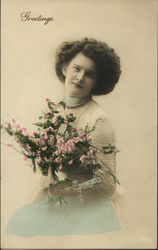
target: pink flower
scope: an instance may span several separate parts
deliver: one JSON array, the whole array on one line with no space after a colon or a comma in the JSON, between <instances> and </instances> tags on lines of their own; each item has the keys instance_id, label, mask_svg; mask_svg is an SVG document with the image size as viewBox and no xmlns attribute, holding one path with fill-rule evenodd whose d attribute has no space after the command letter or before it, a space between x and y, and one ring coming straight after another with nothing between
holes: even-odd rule
<instances>
[{"instance_id":1,"label":"pink flower","mask_svg":"<svg viewBox=\"0 0 158 250\"><path fill-rule=\"evenodd\" d=\"M63 138L61 137L59 137L57 141L57 144L59 144L63 143Z\"/></svg>"},{"instance_id":2,"label":"pink flower","mask_svg":"<svg viewBox=\"0 0 158 250\"><path fill-rule=\"evenodd\" d=\"M66 144L66 150L70 152L72 151L73 147L73 145L71 141L69 140Z\"/></svg>"},{"instance_id":3,"label":"pink flower","mask_svg":"<svg viewBox=\"0 0 158 250\"><path fill-rule=\"evenodd\" d=\"M13 124L14 123L16 123L16 121L14 117L12 119Z\"/></svg>"},{"instance_id":4,"label":"pink flower","mask_svg":"<svg viewBox=\"0 0 158 250\"><path fill-rule=\"evenodd\" d=\"M51 137L51 139L50 137L48 141L49 143L51 146L54 142L54 137Z\"/></svg>"},{"instance_id":5,"label":"pink flower","mask_svg":"<svg viewBox=\"0 0 158 250\"><path fill-rule=\"evenodd\" d=\"M70 139L68 142L67 140L67 144L69 147L73 147L73 145Z\"/></svg>"},{"instance_id":6,"label":"pink flower","mask_svg":"<svg viewBox=\"0 0 158 250\"><path fill-rule=\"evenodd\" d=\"M42 138L45 140L49 139L48 138L46 134L42 134Z\"/></svg>"},{"instance_id":7,"label":"pink flower","mask_svg":"<svg viewBox=\"0 0 158 250\"><path fill-rule=\"evenodd\" d=\"M22 129L24 130L22 131L27 132L27 129L25 128Z\"/></svg>"},{"instance_id":8,"label":"pink flower","mask_svg":"<svg viewBox=\"0 0 158 250\"><path fill-rule=\"evenodd\" d=\"M71 131L71 137L75 136L74 135L74 131Z\"/></svg>"},{"instance_id":9,"label":"pink flower","mask_svg":"<svg viewBox=\"0 0 158 250\"><path fill-rule=\"evenodd\" d=\"M55 162L60 163L61 160L60 157L57 157L55 160Z\"/></svg>"},{"instance_id":10,"label":"pink flower","mask_svg":"<svg viewBox=\"0 0 158 250\"><path fill-rule=\"evenodd\" d=\"M80 131L79 134L80 137L82 138L84 135L83 131Z\"/></svg>"},{"instance_id":11,"label":"pink flower","mask_svg":"<svg viewBox=\"0 0 158 250\"><path fill-rule=\"evenodd\" d=\"M11 144L7 144L8 147L13 147L13 145Z\"/></svg>"},{"instance_id":12,"label":"pink flower","mask_svg":"<svg viewBox=\"0 0 158 250\"><path fill-rule=\"evenodd\" d=\"M62 170L63 167L61 163L59 166L59 170Z\"/></svg>"},{"instance_id":13,"label":"pink flower","mask_svg":"<svg viewBox=\"0 0 158 250\"><path fill-rule=\"evenodd\" d=\"M39 121L35 124L40 125L41 123Z\"/></svg>"},{"instance_id":14,"label":"pink flower","mask_svg":"<svg viewBox=\"0 0 158 250\"><path fill-rule=\"evenodd\" d=\"M87 141L88 140L90 140L90 135L88 133L86 136Z\"/></svg>"},{"instance_id":15,"label":"pink flower","mask_svg":"<svg viewBox=\"0 0 158 250\"><path fill-rule=\"evenodd\" d=\"M58 121L55 121L54 124L54 126L57 126L58 125Z\"/></svg>"},{"instance_id":16,"label":"pink flower","mask_svg":"<svg viewBox=\"0 0 158 250\"><path fill-rule=\"evenodd\" d=\"M42 161L41 163L41 160L39 160L37 161L38 165L41 165Z\"/></svg>"},{"instance_id":17,"label":"pink flower","mask_svg":"<svg viewBox=\"0 0 158 250\"><path fill-rule=\"evenodd\" d=\"M55 154L53 155L59 155L61 152L61 150L59 149L53 153Z\"/></svg>"},{"instance_id":18,"label":"pink flower","mask_svg":"<svg viewBox=\"0 0 158 250\"><path fill-rule=\"evenodd\" d=\"M67 144L65 150L65 151L70 152L72 151L72 147L69 147Z\"/></svg>"},{"instance_id":19,"label":"pink flower","mask_svg":"<svg viewBox=\"0 0 158 250\"><path fill-rule=\"evenodd\" d=\"M66 150L66 146L63 144L59 144L58 146L58 150L61 152L65 152Z\"/></svg>"},{"instance_id":20,"label":"pink flower","mask_svg":"<svg viewBox=\"0 0 158 250\"><path fill-rule=\"evenodd\" d=\"M56 106L56 105L52 100L51 104L54 106Z\"/></svg>"},{"instance_id":21,"label":"pink flower","mask_svg":"<svg viewBox=\"0 0 158 250\"><path fill-rule=\"evenodd\" d=\"M41 140L39 140L39 144L41 144L42 146L43 142L42 140Z\"/></svg>"},{"instance_id":22,"label":"pink flower","mask_svg":"<svg viewBox=\"0 0 158 250\"><path fill-rule=\"evenodd\" d=\"M75 144L76 143L80 141L80 138L78 137L73 137L72 140Z\"/></svg>"},{"instance_id":23,"label":"pink flower","mask_svg":"<svg viewBox=\"0 0 158 250\"><path fill-rule=\"evenodd\" d=\"M48 98L45 99L47 103L48 102L51 100Z\"/></svg>"},{"instance_id":24,"label":"pink flower","mask_svg":"<svg viewBox=\"0 0 158 250\"><path fill-rule=\"evenodd\" d=\"M67 163L70 165L72 165L73 161L74 160L71 160Z\"/></svg>"},{"instance_id":25,"label":"pink flower","mask_svg":"<svg viewBox=\"0 0 158 250\"><path fill-rule=\"evenodd\" d=\"M20 124L19 123L16 125L17 129L20 129Z\"/></svg>"},{"instance_id":26,"label":"pink flower","mask_svg":"<svg viewBox=\"0 0 158 250\"><path fill-rule=\"evenodd\" d=\"M40 152L37 152L36 155L38 158L40 156Z\"/></svg>"},{"instance_id":27,"label":"pink flower","mask_svg":"<svg viewBox=\"0 0 158 250\"><path fill-rule=\"evenodd\" d=\"M29 159L27 158L29 157L25 156L24 159L26 161Z\"/></svg>"}]
</instances>

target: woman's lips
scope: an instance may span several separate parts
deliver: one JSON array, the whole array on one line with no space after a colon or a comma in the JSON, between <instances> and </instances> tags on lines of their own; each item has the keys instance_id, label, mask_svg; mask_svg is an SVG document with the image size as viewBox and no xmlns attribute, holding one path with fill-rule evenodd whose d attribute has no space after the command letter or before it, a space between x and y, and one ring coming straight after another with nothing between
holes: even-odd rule
<instances>
[{"instance_id":1,"label":"woman's lips","mask_svg":"<svg viewBox=\"0 0 158 250\"><path fill-rule=\"evenodd\" d=\"M82 86L76 83L74 83L72 82L73 85L78 88L84 88Z\"/></svg>"}]
</instances>

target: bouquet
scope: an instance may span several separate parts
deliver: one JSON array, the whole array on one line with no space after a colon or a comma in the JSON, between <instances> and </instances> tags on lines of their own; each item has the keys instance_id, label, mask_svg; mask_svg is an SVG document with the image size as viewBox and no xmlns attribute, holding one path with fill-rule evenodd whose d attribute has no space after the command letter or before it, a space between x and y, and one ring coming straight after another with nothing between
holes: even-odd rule
<instances>
[{"instance_id":1,"label":"bouquet","mask_svg":"<svg viewBox=\"0 0 158 250\"><path fill-rule=\"evenodd\" d=\"M37 167L40 169L42 174L46 176L48 175L49 169L51 169L51 173L54 180L59 181L58 174L59 171L69 171L75 168L80 168L84 171L95 171L95 169L100 167L96 159L96 154L99 152L106 154L116 153L118 150L112 145L98 149L92 145L91 136L95 127L90 129L88 125L82 130L76 128L73 124L76 118L72 113L63 116L59 110L65 109L65 102L60 102L56 104L48 98L46 100L48 107L48 111L39 116L39 120L34 124L37 129L31 133L28 132L27 128L23 127L12 118L12 122L2 126L3 129L12 137L13 137L19 146L18 150L12 143L7 145L20 153L24 156L24 160L30 160L34 172L36 172ZM106 171L113 176L114 180L118 182L115 176L108 170Z\"/></svg>"}]
</instances>

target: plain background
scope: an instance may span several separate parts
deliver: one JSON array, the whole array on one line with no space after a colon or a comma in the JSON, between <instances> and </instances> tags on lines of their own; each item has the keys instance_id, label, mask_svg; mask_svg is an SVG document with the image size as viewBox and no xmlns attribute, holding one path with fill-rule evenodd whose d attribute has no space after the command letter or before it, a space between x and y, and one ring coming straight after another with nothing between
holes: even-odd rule
<instances>
[{"instance_id":1,"label":"plain background","mask_svg":"<svg viewBox=\"0 0 158 250\"><path fill-rule=\"evenodd\" d=\"M78 247L83 249L88 248L149 248L156 247L156 122L156 48L157 44L156 37L156 28L157 2L152 0L51 0L2 0L2 70L2 122L10 121L13 116L24 126L32 130L32 125L46 106L45 101L46 97L57 100L64 96L64 87L56 77L54 69L54 57L57 46L64 41L86 37L93 37L99 40L107 42L119 55L121 59L122 71L121 78L114 91L109 95L95 98L113 122L116 133L117 146L120 150L117 159L117 169L119 178L126 191L117 206L122 225L122 231L93 236L40 237L24 238L4 234L7 222L15 210L24 204L27 204L37 187L37 179L32 170L20 155L6 147L2 146L2 240L3 248L72 248ZM22 22L19 15L24 11L31 11L32 18L41 15L45 17L54 17L54 21L45 25L41 22ZM9 143L12 139L2 134L2 143Z\"/></svg>"}]
</instances>

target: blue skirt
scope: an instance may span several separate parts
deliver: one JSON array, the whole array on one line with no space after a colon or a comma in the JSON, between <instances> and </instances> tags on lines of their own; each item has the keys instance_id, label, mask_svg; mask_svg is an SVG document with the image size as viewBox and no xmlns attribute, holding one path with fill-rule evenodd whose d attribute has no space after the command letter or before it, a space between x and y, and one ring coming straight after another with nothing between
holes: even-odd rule
<instances>
[{"instance_id":1,"label":"blue skirt","mask_svg":"<svg viewBox=\"0 0 158 250\"><path fill-rule=\"evenodd\" d=\"M86 201L82 202L74 197L56 198L52 198L47 197L42 200L38 202L32 203L17 210L10 219L6 229L6 233L19 236L26 237L41 236L78 235L90 235L103 233L113 231L117 231L121 229L119 221L112 206L111 202L103 198L96 201Z\"/></svg>"}]
</instances>

